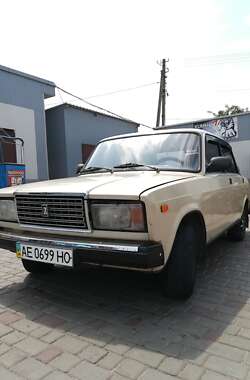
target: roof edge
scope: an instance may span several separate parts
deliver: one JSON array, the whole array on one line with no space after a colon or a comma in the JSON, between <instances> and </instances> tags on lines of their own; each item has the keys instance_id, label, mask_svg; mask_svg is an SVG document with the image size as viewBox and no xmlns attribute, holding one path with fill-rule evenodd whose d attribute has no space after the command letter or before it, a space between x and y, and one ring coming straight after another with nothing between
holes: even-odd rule
<instances>
[{"instance_id":1,"label":"roof edge","mask_svg":"<svg viewBox=\"0 0 250 380\"><path fill-rule=\"evenodd\" d=\"M210 118L205 118L193 120L188 120L184 122L162 126L157 128L153 128L159 130L173 127L178 126L189 124L202 123L208 122L214 120L222 119L230 117L236 117L240 116L249 115L250 113L250 111L246 111L248 112L237 113L237 114L221 116Z\"/></svg>"},{"instance_id":2,"label":"roof edge","mask_svg":"<svg viewBox=\"0 0 250 380\"><path fill-rule=\"evenodd\" d=\"M12 74L23 77L27 79L31 80L47 85L54 87L56 87L56 85L54 82L38 77L22 72L5 66L0 65L0 71L4 71L9 73Z\"/></svg>"},{"instance_id":3,"label":"roof edge","mask_svg":"<svg viewBox=\"0 0 250 380\"><path fill-rule=\"evenodd\" d=\"M117 120L119 120L128 123L133 124L138 127L140 126L140 123L138 123L134 121L131 120L131 121L121 117L121 118L111 115L95 110L75 105L65 102L66 103L59 104L50 108L47 108L46 111L47 112L51 110L54 110L61 107L62 108L73 108L84 111L94 113L100 115Z\"/></svg>"}]
</instances>

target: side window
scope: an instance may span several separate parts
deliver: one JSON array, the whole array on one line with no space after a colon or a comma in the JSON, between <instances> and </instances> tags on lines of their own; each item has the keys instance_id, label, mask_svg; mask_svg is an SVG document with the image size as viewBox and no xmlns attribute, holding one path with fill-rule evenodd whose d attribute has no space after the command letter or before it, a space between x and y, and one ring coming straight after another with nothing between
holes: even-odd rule
<instances>
[{"instance_id":1,"label":"side window","mask_svg":"<svg viewBox=\"0 0 250 380\"><path fill-rule=\"evenodd\" d=\"M233 173L238 173L238 169L233 155L231 149L226 146L222 145L220 145L221 153L222 156L229 156L231 158L232 162L231 168L228 171L228 172Z\"/></svg>"},{"instance_id":2,"label":"side window","mask_svg":"<svg viewBox=\"0 0 250 380\"><path fill-rule=\"evenodd\" d=\"M220 153L219 146L216 142L211 140L207 140L206 143L206 165L208 165L211 159L211 158L220 156Z\"/></svg>"}]
</instances>

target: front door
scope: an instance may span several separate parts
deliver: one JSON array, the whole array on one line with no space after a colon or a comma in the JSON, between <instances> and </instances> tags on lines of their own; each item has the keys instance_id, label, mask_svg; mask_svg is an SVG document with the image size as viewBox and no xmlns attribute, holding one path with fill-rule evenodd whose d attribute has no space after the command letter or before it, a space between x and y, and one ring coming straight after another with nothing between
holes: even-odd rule
<instances>
[{"instance_id":1,"label":"front door","mask_svg":"<svg viewBox=\"0 0 250 380\"><path fill-rule=\"evenodd\" d=\"M205 178L205 182L204 184L206 187L203 194L203 202L204 212L208 233L208 240L213 239L223 232L226 228L230 226L232 216L230 215L231 211L231 195L229 195L231 188L231 182L229 173L215 172L207 172ZM206 138L205 150L206 168L213 157L217 157L221 155L219 142L220 140L212 136L207 135Z\"/></svg>"},{"instance_id":2,"label":"front door","mask_svg":"<svg viewBox=\"0 0 250 380\"><path fill-rule=\"evenodd\" d=\"M232 225L236 221L240 219L245 195L245 192L243 178L240 174L235 161L232 151L229 146L222 143L220 145L221 155L230 157L232 161L231 167L228 171L227 175L229 176L231 186L230 187L229 192L230 200L229 198L230 206L230 218Z\"/></svg>"}]
</instances>

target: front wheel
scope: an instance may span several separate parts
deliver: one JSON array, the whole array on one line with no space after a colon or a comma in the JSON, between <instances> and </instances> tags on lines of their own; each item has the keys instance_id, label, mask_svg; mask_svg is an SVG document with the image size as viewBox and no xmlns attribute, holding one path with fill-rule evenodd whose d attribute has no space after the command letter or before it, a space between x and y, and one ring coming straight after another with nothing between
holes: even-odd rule
<instances>
[{"instance_id":1,"label":"front wheel","mask_svg":"<svg viewBox=\"0 0 250 380\"><path fill-rule=\"evenodd\" d=\"M54 267L53 264L49 264L30 260L22 259L22 263L25 270L31 273L36 273L34 274L42 273L46 273L50 272L53 268Z\"/></svg>"},{"instance_id":2,"label":"front wheel","mask_svg":"<svg viewBox=\"0 0 250 380\"><path fill-rule=\"evenodd\" d=\"M196 278L197 259L200 253L200 249L202 248L201 239L198 235L197 223L191 220L188 220L179 227L171 253L167 263L166 267L161 274L164 293L171 298L180 299L186 299L192 295Z\"/></svg>"},{"instance_id":3,"label":"front wheel","mask_svg":"<svg viewBox=\"0 0 250 380\"><path fill-rule=\"evenodd\" d=\"M248 227L248 208L249 207L245 206L243 213L239 222L229 229L227 234L228 238L232 241L240 241L244 240L247 227Z\"/></svg>"}]
</instances>

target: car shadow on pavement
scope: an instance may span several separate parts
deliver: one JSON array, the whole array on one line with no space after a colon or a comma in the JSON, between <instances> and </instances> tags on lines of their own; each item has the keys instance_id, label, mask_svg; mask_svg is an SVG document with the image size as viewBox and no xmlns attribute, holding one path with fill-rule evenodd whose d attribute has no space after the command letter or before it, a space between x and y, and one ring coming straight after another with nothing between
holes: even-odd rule
<instances>
[{"instance_id":1,"label":"car shadow on pavement","mask_svg":"<svg viewBox=\"0 0 250 380\"><path fill-rule=\"evenodd\" d=\"M225 238L218 240L207 248L206 257L199 265L197 282L194 294L188 301L178 302L165 298L160 289L158 277L154 275L110 269L97 269L83 268L77 271L58 269L49 274L37 276L27 274L18 262L13 263L13 256L8 257L9 266L1 259L7 274L13 271L14 276L6 277L8 284L0 287L0 306L24 315L27 324L26 331L20 330L34 336L33 332L41 328L39 338L49 343L53 342L65 333L121 354L126 354L134 347L139 347L144 350L195 362L200 365L206 358L207 353L217 353L229 359L233 354L238 355L237 349L223 350L224 345L233 346L232 341L239 332L246 338L250 331L250 267L250 232L243 243L228 242ZM11 325L18 329L18 323Z\"/></svg>"}]
</instances>

